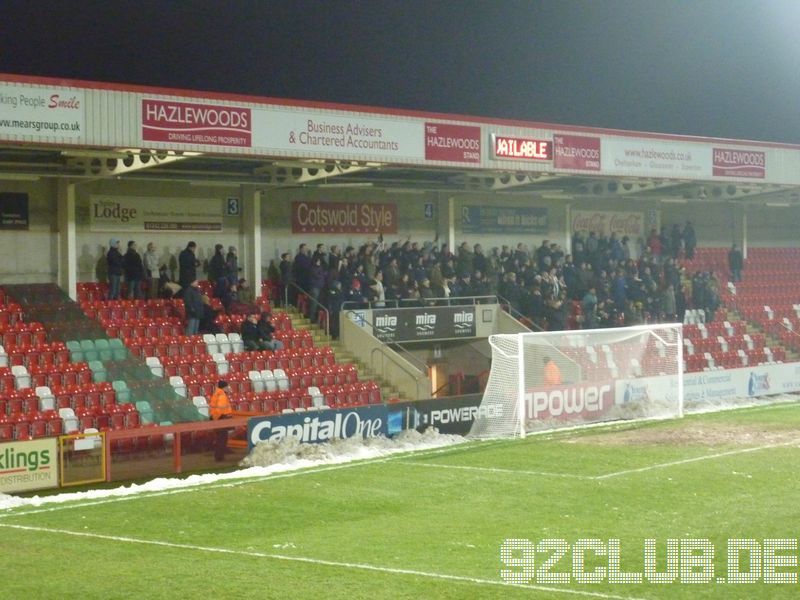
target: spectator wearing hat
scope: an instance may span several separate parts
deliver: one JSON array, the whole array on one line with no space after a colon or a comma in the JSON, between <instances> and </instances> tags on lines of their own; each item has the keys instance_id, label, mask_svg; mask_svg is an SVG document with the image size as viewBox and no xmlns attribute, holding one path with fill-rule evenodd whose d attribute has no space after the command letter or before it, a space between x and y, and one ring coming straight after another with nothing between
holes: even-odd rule
<instances>
[{"instance_id":1,"label":"spectator wearing hat","mask_svg":"<svg viewBox=\"0 0 800 600\"><path fill-rule=\"evenodd\" d=\"M209 406L209 415L212 420L219 420L228 419L233 416L233 412L231 404L226 392L228 384L225 380L219 380L216 388L210 399ZM227 448L228 429L221 428L216 430L215 451L214 457L217 462L223 461Z\"/></svg>"},{"instance_id":2,"label":"spectator wearing hat","mask_svg":"<svg viewBox=\"0 0 800 600\"><path fill-rule=\"evenodd\" d=\"M121 286L122 277L124 270L124 262L123 257L119 249L120 239L112 238L109 244L109 249L106 256L109 285L108 300L114 300L119 299Z\"/></svg>"}]
</instances>

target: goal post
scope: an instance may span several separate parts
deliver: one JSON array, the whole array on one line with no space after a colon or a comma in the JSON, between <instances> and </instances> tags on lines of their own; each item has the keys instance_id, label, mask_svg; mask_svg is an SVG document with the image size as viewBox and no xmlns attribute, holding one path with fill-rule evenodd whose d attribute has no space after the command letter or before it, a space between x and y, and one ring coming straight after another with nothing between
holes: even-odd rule
<instances>
[{"instance_id":1,"label":"goal post","mask_svg":"<svg viewBox=\"0 0 800 600\"><path fill-rule=\"evenodd\" d=\"M681 417L683 413L683 347L681 324L659 324L618 328L492 335L488 338L492 351L492 362L488 382L469 435L477 437L525 436L529 432L610 421Z\"/></svg>"}]
</instances>

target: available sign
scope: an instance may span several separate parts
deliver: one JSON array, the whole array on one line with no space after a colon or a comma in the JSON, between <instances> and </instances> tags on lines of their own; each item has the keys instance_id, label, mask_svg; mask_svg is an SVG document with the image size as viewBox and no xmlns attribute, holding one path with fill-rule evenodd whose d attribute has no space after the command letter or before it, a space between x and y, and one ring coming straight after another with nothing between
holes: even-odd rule
<instances>
[{"instance_id":1,"label":"available sign","mask_svg":"<svg viewBox=\"0 0 800 600\"><path fill-rule=\"evenodd\" d=\"M390 203L347 203L292 201L292 233L368 233L397 234L397 205Z\"/></svg>"},{"instance_id":2,"label":"available sign","mask_svg":"<svg viewBox=\"0 0 800 600\"><path fill-rule=\"evenodd\" d=\"M292 437L303 443L313 443L326 442L337 439L361 438L365 439L387 435L387 410L385 404L344 409L306 412L255 418L248 420L247 433L248 445L250 449L260 442L279 441L288 437Z\"/></svg>"},{"instance_id":3,"label":"available sign","mask_svg":"<svg viewBox=\"0 0 800 600\"><path fill-rule=\"evenodd\" d=\"M251 108L174 101L170 100L142 99L142 140L185 144L242 147L251 147Z\"/></svg>"},{"instance_id":4,"label":"available sign","mask_svg":"<svg viewBox=\"0 0 800 600\"><path fill-rule=\"evenodd\" d=\"M0 229L5 230L27 230L29 227L29 199L27 193L0 192Z\"/></svg>"},{"instance_id":5,"label":"available sign","mask_svg":"<svg viewBox=\"0 0 800 600\"><path fill-rule=\"evenodd\" d=\"M492 145L495 158L508 159L542 161L548 161L552 160L552 142L549 140L515 137L496 134L492 134Z\"/></svg>"},{"instance_id":6,"label":"available sign","mask_svg":"<svg viewBox=\"0 0 800 600\"><path fill-rule=\"evenodd\" d=\"M110 231L114 232L127 231L222 231L222 199L181 199L110 196L91 196L89 206L91 231Z\"/></svg>"},{"instance_id":7,"label":"available sign","mask_svg":"<svg viewBox=\"0 0 800 600\"><path fill-rule=\"evenodd\" d=\"M0 444L0 492L9 493L56 487L58 486L58 471L56 447L56 437L37 440L6 443Z\"/></svg>"},{"instance_id":8,"label":"available sign","mask_svg":"<svg viewBox=\"0 0 800 600\"><path fill-rule=\"evenodd\" d=\"M589 211L577 210L571 212L571 231L575 232L580 231L585 233L594 232L598 235L610 236L611 232L617 234L618 239L624 236L634 239L645 236L644 215L639 212L613 211Z\"/></svg>"},{"instance_id":9,"label":"available sign","mask_svg":"<svg viewBox=\"0 0 800 600\"><path fill-rule=\"evenodd\" d=\"M766 179L766 153L761 151L756 151L735 149L713 148L713 176Z\"/></svg>"},{"instance_id":10,"label":"available sign","mask_svg":"<svg viewBox=\"0 0 800 600\"><path fill-rule=\"evenodd\" d=\"M425 159L429 160L466 163L481 163L481 127L425 122Z\"/></svg>"},{"instance_id":11,"label":"available sign","mask_svg":"<svg viewBox=\"0 0 800 600\"><path fill-rule=\"evenodd\" d=\"M476 336L475 317L475 309L471 306L456 306L450 307L403 308L377 310L373 310L373 335L378 339L384 342L407 342L472 337Z\"/></svg>"},{"instance_id":12,"label":"available sign","mask_svg":"<svg viewBox=\"0 0 800 600\"><path fill-rule=\"evenodd\" d=\"M509 234L522 233L526 234L533 233L547 234L549 225L549 216L547 207L517 207L486 205L462 205L461 216L462 233L494 233Z\"/></svg>"},{"instance_id":13,"label":"available sign","mask_svg":"<svg viewBox=\"0 0 800 600\"><path fill-rule=\"evenodd\" d=\"M578 170L585 171L601 171L601 141L599 137L589 137L558 134L554 136L554 165L556 169Z\"/></svg>"}]
</instances>

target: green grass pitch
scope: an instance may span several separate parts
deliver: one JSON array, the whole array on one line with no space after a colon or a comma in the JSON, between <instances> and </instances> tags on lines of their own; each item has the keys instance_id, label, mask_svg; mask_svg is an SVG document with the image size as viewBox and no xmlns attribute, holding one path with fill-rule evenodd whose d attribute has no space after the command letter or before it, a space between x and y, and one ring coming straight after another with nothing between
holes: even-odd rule
<instances>
[{"instance_id":1,"label":"green grass pitch","mask_svg":"<svg viewBox=\"0 0 800 600\"><path fill-rule=\"evenodd\" d=\"M4 574L0 598L176 598L198 596L216 598L795 598L799 584L764 584L768 568L788 578L799 573L798 548L777 550L778 561L767 559L767 539L797 539L800 534L798 470L800 463L800 405L789 404L693 416L680 420L621 425L534 436L521 440L471 442L443 449L299 471L255 479L228 481L176 491L0 511ZM621 572L644 572L643 544L645 539L656 539L656 570L671 573L666 557L667 539L707 539L714 546L713 577L709 583L681 583L682 571L672 583L611 583L607 572L599 583L577 583L574 561L576 541L598 539L604 550L583 552L585 571L596 574L608 566L612 540L619 540ZM740 569L758 580L752 584L728 583L727 544L729 538L755 539L761 554L752 573L749 553L739 554ZM501 545L509 538L529 540L533 569L501 562ZM564 540L568 550L558 562L555 550L545 550L541 540ZM678 565L702 578L708 567L692 567L689 547ZM502 568L518 574L526 585L508 585L501 575ZM560 572L569 582L548 582Z\"/></svg>"}]
</instances>

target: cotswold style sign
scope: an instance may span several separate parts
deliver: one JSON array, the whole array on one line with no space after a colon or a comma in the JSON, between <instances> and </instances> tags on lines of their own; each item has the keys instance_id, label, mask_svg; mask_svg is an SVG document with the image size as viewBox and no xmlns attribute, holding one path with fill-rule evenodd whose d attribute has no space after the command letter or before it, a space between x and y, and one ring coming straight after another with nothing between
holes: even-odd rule
<instances>
[{"instance_id":1,"label":"cotswold style sign","mask_svg":"<svg viewBox=\"0 0 800 600\"><path fill-rule=\"evenodd\" d=\"M340 233L397 234L397 204L359 203L319 202L293 201L292 206L292 233Z\"/></svg>"},{"instance_id":2,"label":"cotswold style sign","mask_svg":"<svg viewBox=\"0 0 800 600\"><path fill-rule=\"evenodd\" d=\"M94 196L90 198L89 215L90 227L91 231L110 231L114 232L127 231L135 232L148 231L222 231L223 203L221 199L189 199L151 198L112 196Z\"/></svg>"},{"instance_id":3,"label":"cotswold style sign","mask_svg":"<svg viewBox=\"0 0 800 600\"><path fill-rule=\"evenodd\" d=\"M373 310L373 333L376 338L385 342L420 341L472 337L476 336L475 309L472 305L447 307L403 308L397 309Z\"/></svg>"}]
</instances>

